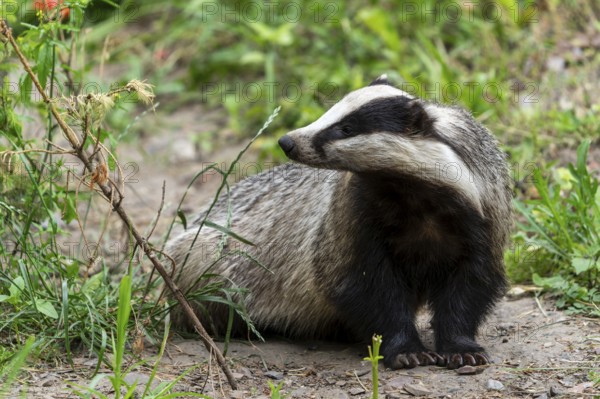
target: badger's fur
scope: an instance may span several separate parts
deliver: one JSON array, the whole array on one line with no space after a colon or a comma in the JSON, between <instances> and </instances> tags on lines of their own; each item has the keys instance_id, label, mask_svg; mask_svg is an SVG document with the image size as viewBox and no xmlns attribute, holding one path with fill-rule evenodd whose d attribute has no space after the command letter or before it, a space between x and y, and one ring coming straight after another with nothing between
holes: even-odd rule
<instances>
[{"instance_id":1,"label":"badger's fur","mask_svg":"<svg viewBox=\"0 0 600 399\"><path fill-rule=\"evenodd\" d=\"M477 328L507 287L502 256L511 220L511 192L506 161L493 136L464 110L423 101L390 85L384 77L366 87L350 93L314 123L286 134L278 142L290 159L307 166L288 164L240 182L231 190L231 230L257 244L254 248L229 238L223 252L245 251L262 262L271 272L266 271L246 256L230 256L214 263L222 233L204 226L192 247L203 213L191 227L170 242L167 250L178 265L179 287L189 292L211 280L198 278L208 270L228 285L249 289L243 300L249 316L260 331L272 331L294 337L369 339L374 333L382 335L384 363L391 368L436 364L454 368L464 364L485 364L490 360L475 339ZM223 334L229 315L227 306L206 301L194 306L202 321ZM425 303L430 307L437 350L427 350L421 341L414 323L416 310ZM208 220L226 226L228 202L221 198ZM246 331L245 323L236 318L233 327L238 333ZM178 310L174 314L175 323L186 324L185 318Z\"/></svg>"}]
</instances>

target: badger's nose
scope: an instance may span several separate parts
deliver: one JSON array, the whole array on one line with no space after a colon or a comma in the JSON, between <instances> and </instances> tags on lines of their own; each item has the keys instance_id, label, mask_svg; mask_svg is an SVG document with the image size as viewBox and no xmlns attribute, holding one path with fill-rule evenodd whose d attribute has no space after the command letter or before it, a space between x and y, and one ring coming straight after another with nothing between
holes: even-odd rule
<instances>
[{"instance_id":1,"label":"badger's nose","mask_svg":"<svg viewBox=\"0 0 600 399\"><path fill-rule=\"evenodd\" d=\"M286 154L287 155L294 149L295 145L294 141L289 137L289 136L285 135L278 140L278 143L282 149Z\"/></svg>"}]
</instances>

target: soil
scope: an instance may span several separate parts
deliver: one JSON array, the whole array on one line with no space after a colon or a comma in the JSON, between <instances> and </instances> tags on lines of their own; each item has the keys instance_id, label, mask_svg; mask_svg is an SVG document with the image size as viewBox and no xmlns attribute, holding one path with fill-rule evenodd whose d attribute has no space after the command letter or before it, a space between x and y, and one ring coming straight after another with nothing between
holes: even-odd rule
<instances>
[{"instance_id":1,"label":"soil","mask_svg":"<svg viewBox=\"0 0 600 399\"><path fill-rule=\"evenodd\" d=\"M528 397L547 398L553 396L589 398L600 394L600 385L593 386L591 372L600 373L600 320L569 316L555 309L551 301L537 302L528 290L515 290L500 303L480 333L479 341L492 356L493 364L471 370L475 375L462 375L455 371L432 366L392 372L379 365L380 398L431 397L458 398L519 398ZM179 338L175 336L170 341L151 386L174 380L177 376L195 366L176 386L176 392L201 392L213 398L271 398L269 383L280 387L281 397L338 399L347 398L371 398L372 381L371 366L364 358L367 354L367 343L352 345L327 342L300 342L271 337L265 342L230 342L227 358L238 384L238 390L231 390L224 377L199 340ZM147 231L160 206L162 183L166 184L162 214L154 234L155 239L165 232L174 215L178 202L190 181L199 170L214 161L227 166L244 145L222 143L209 154L204 153L193 143L192 134L217 129L224 116L218 112L208 112L200 106L188 106L169 114L146 115L140 122L139 139L118 148L118 156L123 165L129 165L124 206L141 229ZM75 397L68 385L74 383L88 386L97 359L82 357L74 359L74 366L30 365L20 387L11 393L18 398L24 391L27 398L60 398ZM212 174L192 186L183 207L188 217L193 217L193 212L212 197L220 181L218 175ZM151 366L135 366L126 378L144 387L149 379L158 348L147 345L141 355ZM420 331L427 345L433 347L427 315L423 313L419 320ZM111 397L115 394L105 377L95 387ZM121 225L113 214L108 236L117 236ZM250 154L245 159L250 163L255 155Z\"/></svg>"}]
</instances>

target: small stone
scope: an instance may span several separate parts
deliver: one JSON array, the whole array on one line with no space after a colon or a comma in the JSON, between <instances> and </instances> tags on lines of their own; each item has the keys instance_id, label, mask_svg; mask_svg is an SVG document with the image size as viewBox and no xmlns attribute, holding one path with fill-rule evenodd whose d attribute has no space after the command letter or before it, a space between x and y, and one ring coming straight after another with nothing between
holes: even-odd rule
<instances>
[{"instance_id":1,"label":"small stone","mask_svg":"<svg viewBox=\"0 0 600 399\"><path fill-rule=\"evenodd\" d=\"M328 397L332 398L333 399L348 399L350 398L347 393L344 392L340 390L335 390L331 392L330 392Z\"/></svg>"},{"instance_id":2,"label":"small stone","mask_svg":"<svg viewBox=\"0 0 600 399\"><path fill-rule=\"evenodd\" d=\"M302 388L295 389L295 390L291 392L291 397L294 398L305 398L309 397L309 389L304 387L300 387Z\"/></svg>"},{"instance_id":3,"label":"small stone","mask_svg":"<svg viewBox=\"0 0 600 399\"><path fill-rule=\"evenodd\" d=\"M332 377L336 374L332 371L330 370L324 370L326 371L317 372L317 377L327 379Z\"/></svg>"},{"instance_id":4,"label":"small stone","mask_svg":"<svg viewBox=\"0 0 600 399\"><path fill-rule=\"evenodd\" d=\"M386 390L390 391L394 391L402 389L405 385L410 383L414 381L414 378L413 378L409 376L399 376L392 379L388 380L386 384L385 383Z\"/></svg>"},{"instance_id":5,"label":"small stone","mask_svg":"<svg viewBox=\"0 0 600 399\"><path fill-rule=\"evenodd\" d=\"M268 371L263 374L267 377L275 380L279 380L283 379L283 374L282 372L274 371Z\"/></svg>"},{"instance_id":6,"label":"small stone","mask_svg":"<svg viewBox=\"0 0 600 399\"><path fill-rule=\"evenodd\" d=\"M509 342L509 339L505 337L502 339L502 343L506 343Z\"/></svg>"},{"instance_id":7,"label":"small stone","mask_svg":"<svg viewBox=\"0 0 600 399\"><path fill-rule=\"evenodd\" d=\"M246 392L239 390L234 390L236 391L232 391L230 394L231 399L243 399L247 397L248 396Z\"/></svg>"},{"instance_id":8,"label":"small stone","mask_svg":"<svg viewBox=\"0 0 600 399\"><path fill-rule=\"evenodd\" d=\"M250 369L244 367L239 370L242 374L243 374L248 378L253 378L253 375Z\"/></svg>"},{"instance_id":9,"label":"small stone","mask_svg":"<svg viewBox=\"0 0 600 399\"><path fill-rule=\"evenodd\" d=\"M341 387L345 386L347 383L347 381L337 381L335 384L336 386Z\"/></svg>"},{"instance_id":10,"label":"small stone","mask_svg":"<svg viewBox=\"0 0 600 399\"><path fill-rule=\"evenodd\" d=\"M562 391L559 387L555 386L551 386L550 391L550 396L553 397L562 395L563 392Z\"/></svg>"},{"instance_id":11,"label":"small stone","mask_svg":"<svg viewBox=\"0 0 600 399\"><path fill-rule=\"evenodd\" d=\"M508 291L507 296L508 297L511 299L517 299L525 295L526 293L526 289L525 291L522 287L516 286L514 286Z\"/></svg>"},{"instance_id":12,"label":"small stone","mask_svg":"<svg viewBox=\"0 0 600 399\"><path fill-rule=\"evenodd\" d=\"M545 342L543 345L544 348L548 348L554 346L554 343L552 342Z\"/></svg>"},{"instance_id":13,"label":"small stone","mask_svg":"<svg viewBox=\"0 0 600 399\"><path fill-rule=\"evenodd\" d=\"M595 353L596 355L600 355L600 347L596 347L598 348L595 348Z\"/></svg>"},{"instance_id":14,"label":"small stone","mask_svg":"<svg viewBox=\"0 0 600 399\"><path fill-rule=\"evenodd\" d=\"M469 365L465 365L465 366L459 368L455 371L460 375L473 375L477 373L477 369L474 367Z\"/></svg>"},{"instance_id":15,"label":"small stone","mask_svg":"<svg viewBox=\"0 0 600 399\"><path fill-rule=\"evenodd\" d=\"M55 385L55 383L60 382L60 381L58 378L54 377L50 376L52 377L44 378L35 384L44 387L49 387Z\"/></svg>"},{"instance_id":16,"label":"small stone","mask_svg":"<svg viewBox=\"0 0 600 399\"><path fill-rule=\"evenodd\" d=\"M241 373L232 372L232 374L233 378L237 380L242 379L245 375Z\"/></svg>"},{"instance_id":17,"label":"small stone","mask_svg":"<svg viewBox=\"0 0 600 399\"><path fill-rule=\"evenodd\" d=\"M370 368L366 368L356 371L356 375L360 377L365 375L371 372L371 368L369 367Z\"/></svg>"},{"instance_id":18,"label":"small stone","mask_svg":"<svg viewBox=\"0 0 600 399\"><path fill-rule=\"evenodd\" d=\"M501 391L505 389L504 385L499 381L491 379L489 379L486 384L486 388L489 390Z\"/></svg>"},{"instance_id":19,"label":"small stone","mask_svg":"<svg viewBox=\"0 0 600 399\"><path fill-rule=\"evenodd\" d=\"M330 385L334 385L336 382L336 381L333 377L329 377L324 380Z\"/></svg>"},{"instance_id":20,"label":"small stone","mask_svg":"<svg viewBox=\"0 0 600 399\"><path fill-rule=\"evenodd\" d=\"M349 393L353 396L359 395L365 393L365 390L363 388L359 387L356 387L349 390Z\"/></svg>"},{"instance_id":21,"label":"small stone","mask_svg":"<svg viewBox=\"0 0 600 399\"><path fill-rule=\"evenodd\" d=\"M149 380L149 376L147 375L135 372L130 372L122 379L129 385L137 384L139 386L146 384Z\"/></svg>"},{"instance_id":22,"label":"small stone","mask_svg":"<svg viewBox=\"0 0 600 399\"><path fill-rule=\"evenodd\" d=\"M537 396L534 397L537 399L548 399L548 395L545 393L543 393Z\"/></svg>"},{"instance_id":23,"label":"small stone","mask_svg":"<svg viewBox=\"0 0 600 399\"><path fill-rule=\"evenodd\" d=\"M404 385L404 389L409 393L414 396L421 396L428 395L432 393L432 391L430 390L421 383L417 383L419 384L406 384Z\"/></svg>"}]
</instances>

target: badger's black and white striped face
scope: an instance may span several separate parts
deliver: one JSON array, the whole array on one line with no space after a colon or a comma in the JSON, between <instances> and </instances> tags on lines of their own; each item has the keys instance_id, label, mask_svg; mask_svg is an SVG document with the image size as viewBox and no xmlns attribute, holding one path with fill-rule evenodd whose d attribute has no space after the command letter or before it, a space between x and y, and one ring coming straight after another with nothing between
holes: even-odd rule
<instances>
[{"instance_id":1,"label":"badger's black and white striped face","mask_svg":"<svg viewBox=\"0 0 600 399\"><path fill-rule=\"evenodd\" d=\"M407 175L432 181L437 181L445 186L453 186L471 201L480 210L480 197L477 187L477 179L461 157L460 136L469 128L468 115L457 110L422 101L388 84L385 78L380 77L370 85L350 93L337 103L315 122L305 127L293 131L279 139L279 144L290 159L314 167L349 171L357 173L384 173L388 175Z\"/></svg>"}]
</instances>

